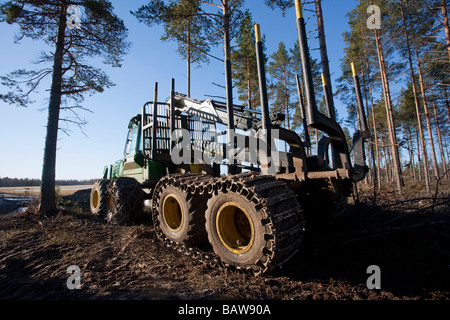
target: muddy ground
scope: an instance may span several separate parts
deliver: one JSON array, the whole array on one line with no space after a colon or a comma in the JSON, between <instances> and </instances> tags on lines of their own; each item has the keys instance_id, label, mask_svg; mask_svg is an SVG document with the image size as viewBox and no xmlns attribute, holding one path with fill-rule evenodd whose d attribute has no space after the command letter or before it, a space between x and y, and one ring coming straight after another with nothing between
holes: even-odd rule
<instances>
[{"instance_id":1,"label":"muddy ground","mask_svg":"<svg viewBox=\"0 0 450 320\"><path fill-rule=\"evenodd\" d=\"M91 216L88 207L89 189L62 198L59 214L50 217L35 215L33 204L27 209L13 214L0 215L0 299L167 299L304 300L450 300L450 194L447 189L434 195L412 192L399 199L393 192L378 193L376 205L372 203L370 190L360 195L358 203L351 199L344 214L338 217L324 232L308 233L299 253L281 269L271 274L257 277L209 267L162 245L157 239L152 226L113 226ZM381 290L369 290L365 282L371 275L366 272L369 265L378 265L381 271ZM81 289L71 290L67 288L68 268L72 265L79 266L81 273Z\"/></svg>"}]
</instances>

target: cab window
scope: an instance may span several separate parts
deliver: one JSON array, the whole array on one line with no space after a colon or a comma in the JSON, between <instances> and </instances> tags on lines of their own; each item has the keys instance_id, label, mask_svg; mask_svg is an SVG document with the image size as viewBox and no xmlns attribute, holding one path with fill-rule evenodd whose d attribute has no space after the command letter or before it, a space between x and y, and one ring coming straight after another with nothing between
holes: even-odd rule
<instances>
[{"instance_id":1,"label":"cab window","mask_svg":"<svg viewBox=\"0 0 450 320\"><path fill-rule=\"evenodd\" d=\"M136 151L136 147L141 149L141 143L139 140L139 145L137 145L138 140L140 135L140 128L139 126L135 124L130 129L128 133L127 140L124 152L125 155L135 154Z\"/></svg>"}]
</instances>

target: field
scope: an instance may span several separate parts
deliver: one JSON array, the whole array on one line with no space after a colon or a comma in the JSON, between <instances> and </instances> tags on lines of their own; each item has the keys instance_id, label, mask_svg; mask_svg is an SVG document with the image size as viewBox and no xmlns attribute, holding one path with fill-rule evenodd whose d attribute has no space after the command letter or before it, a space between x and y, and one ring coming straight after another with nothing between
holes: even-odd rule
<instances>
[{"instance_id":1,"label":"field","mask_svg":"<svg viewBox=\"0 0 450 320\"><path fill-rule=\"evenodd\" d=\"M38 197L39 195L40 187L0 187L0 195L2 194L20 196L31 196ZM77 185L75 186L58 186L58 192L61 196L65 196L70 195L76 192L76 191L90 188L92 186L86 185Z\"/></svg>"},{"instance_id":2,"label":"field","mask_svg":"<svg viewBox=\"0 0 450 320\"><path fill-rule=\"evenodd\" d=\"M389 192L378 194L376 204L372 202L370 190L360 192L359 202L351 198L344 214L336 218L323 233L308 233L298 254L280 270L259 277L211 268L160 244L151 225L127 226L111 226L89 214L89 189L78 190L61 188L59 213L54 216L41 216L34 213L36 201L32 201L28 208L15 213L0 215L0 299L146 299L191 300L195 299L284 300L450 300L450 194L446 188L434 195L412 191L401 199ZM67 270L72 264L80 268L81 289L71 291L66 284L69 277ZM381 290L367 288L367 281L371 274L366 271L370 265L379 266L381 273Z\"/></svg>"}]
</instances>

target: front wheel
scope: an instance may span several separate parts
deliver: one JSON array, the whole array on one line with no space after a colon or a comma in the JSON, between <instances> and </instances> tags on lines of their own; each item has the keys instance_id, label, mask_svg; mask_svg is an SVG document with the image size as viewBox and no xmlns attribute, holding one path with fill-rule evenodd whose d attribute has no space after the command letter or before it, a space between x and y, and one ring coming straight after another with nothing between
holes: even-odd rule
<instances>
[{"instance_id":1,"label":"front wheel","mask_svg":"<svg viewBox=\"0 0 450 320\"><path fill-rule=\"evenodd\" d=\"M246 190L245 185L241 188L237 185L226 192L220 191L208 200L206 215L206 228L209 240L215 252L225 265L229 265L246 270L251 270L255 273L260 273L280 266L289 260L297 251L302 238L303 226L299 219L301 209L295 199L295 195L280 182L267 178L267 181L250 180L247 185L254 185ZM241 189L240 194L234 191Z\"/></svg>"},{"instance_id":2,"label":"front wheel","mask_svg":"<svg viewBox=\"0 0 450 320\"><path fill-rule=\"evenodd\" d=\"M110 209L106 218L109 223L120 225L128 225L133 223L143 213L144 199L144 194L138 181L134 178L122 177L114 181L110 189L110 199L109 203Z\"/></svg>"},{"instance_id":3,"label":"front wheel","mask_svg":"<svg viewBox=\"0 0 450 320\"><path fill-rule=\"evenodd\" d=\"M90 199L90 209L92 213L97 216L105 216L110 209L110 197L109 188L111 184L111 180L97 180L94 184L91 190Z\"/></svg>"},{"instance_id":4,"label":"front wheel","mask_svg":"<svg viewBox=\"0 0 450 320\"><path fill-rule=\"evenodd\" d=\"M208 233L209 240L214 250L221 258L224 263L237 266L246 265L254 265L263 257L263 253L265 246L264 234L268 233L261 222L263 216L257 212L251 202L247 201L243 196L231 193L220 193L216 196L211 198L208 202L208 209L206 213L206 229Z\"/></svg>"}]
</instances>

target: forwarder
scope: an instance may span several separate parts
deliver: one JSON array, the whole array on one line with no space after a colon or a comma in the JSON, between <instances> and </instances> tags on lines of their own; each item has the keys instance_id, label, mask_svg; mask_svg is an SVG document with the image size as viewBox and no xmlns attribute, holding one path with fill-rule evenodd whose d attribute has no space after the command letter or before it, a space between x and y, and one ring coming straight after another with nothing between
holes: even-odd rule
<instances>
[{"instance_id":1,"label":"forwarder","mask_svg":"<svg viewBox=\"0 0 450 320\"><path fill-rule=\"evenodd\" d=\"M305 142L296 132L280 127L285 115L269 113L265 75L259 26L255 25L258 68L262 107L260 112L243 107L211 100L199 101L175 92L172 78L170 98L165 102L158 102L158 85L155 85L154 101L144 104L141 114L131 118L123 158L105 170L103 178L93 186L91 196L91 209L93 213L105 217L111 223L130 224L142 217L145 200L151 203L153 225L159 239L168 246L210 265L218 267L226 267L260 274L281 266L298 252L306 228L319 228L338 210L342 208L351 192L354 183L363 179L367 170L365 163L364 142L367 137L367 126L364 114L357 75L354 73L362 130L355 133L353 142L354 164L350 160L349 149L341 126L333 119L319 112L315 99L305 26L300 1L296 1L298 31L302 64L305 104L298 80L300 106L304 116ZM310 144L307 127L318 129L325 134L318 143L318 154L308 154Z\"/></svg>"}]
</instances>

